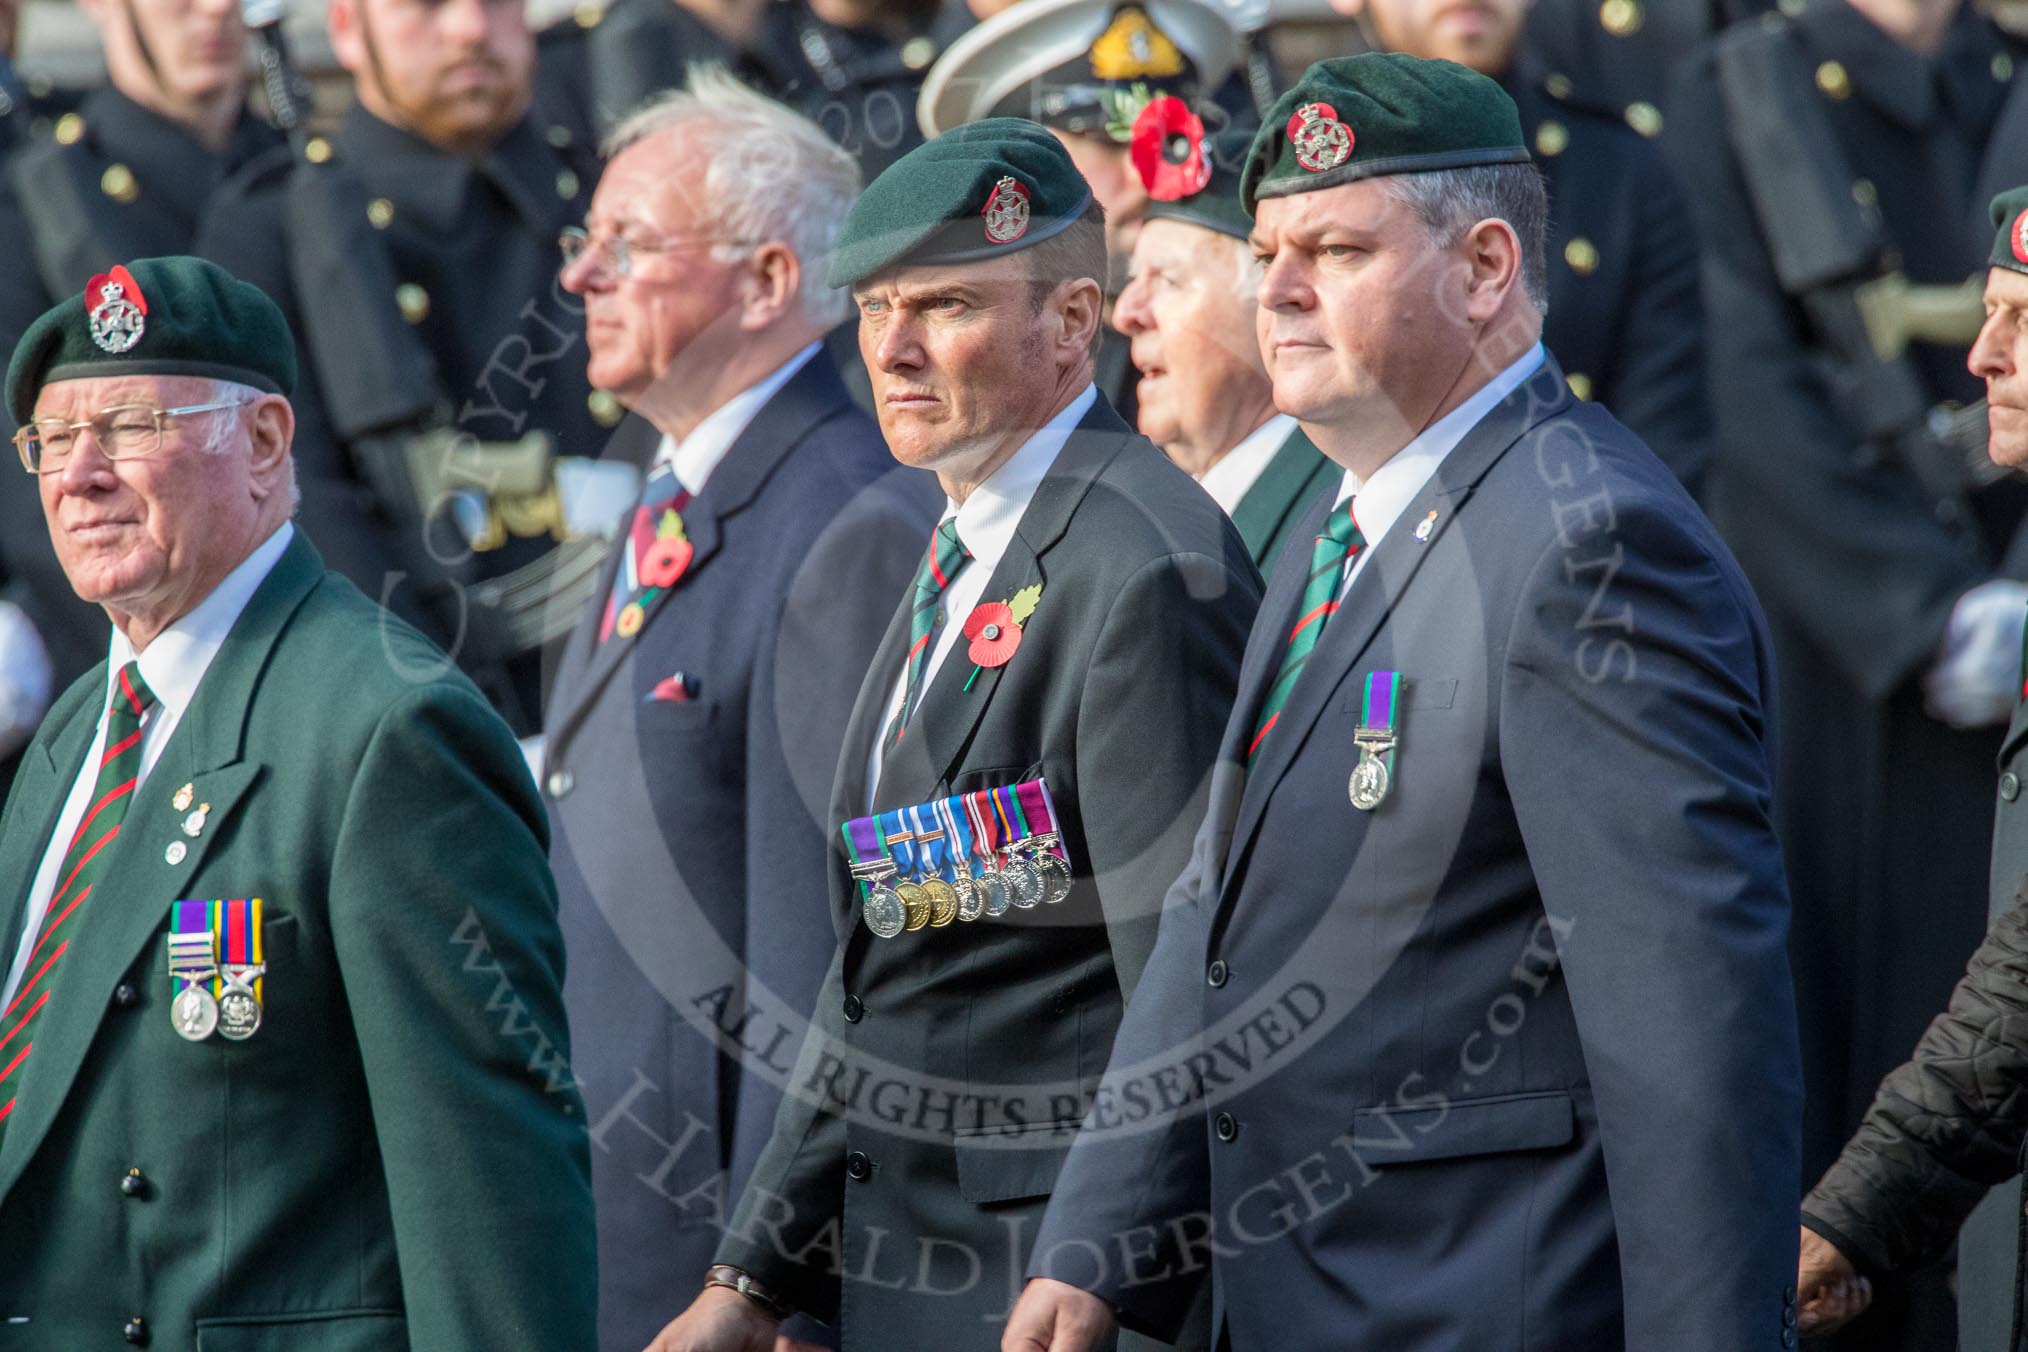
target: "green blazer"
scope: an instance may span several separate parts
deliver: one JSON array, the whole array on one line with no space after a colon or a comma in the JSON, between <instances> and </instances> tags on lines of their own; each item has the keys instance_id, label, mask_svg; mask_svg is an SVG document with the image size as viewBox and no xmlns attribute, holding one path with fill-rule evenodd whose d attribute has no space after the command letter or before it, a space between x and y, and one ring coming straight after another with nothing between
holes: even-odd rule
<instances>
[{"instance_id":1,"label":"green blazer","mask_svg":"<svg viewBox=\"0 0 2028 1352\"><path fill-rule=\"evenodd\" d=\"M591 1349L596 1282L588 1156L581 1101L570 1080L561 993L563 964L542 808L508 729L434 647L330 573L299 531L238 620L129 811L97 888L76 917L0 1149L0 1350L146 1346L202 1352ZM266 1005L261 1029L246 1041L184 1041L171 1026L165 940L174 900L263 897ZM62 696L29 749L0 822L0 933L19 933L25 896L67 791L93 737L107 675L103 662ZM186 782L210 811L200 836L187 839L172 800Z\"/></svg>"},{"instance_id":2,"label":"green blazer","mask_svg":"<svg viewBox=\"0 0 2028 1352\"><path fill-rule=\"evenodd\" d=\"M1288 538L1290 530L1320 493L1341 480L1343 471L1323 456L1299 426L1293 431L1234 510L1232 520L1261 574L1267 577Z\"/></svg>"}]
</instances>

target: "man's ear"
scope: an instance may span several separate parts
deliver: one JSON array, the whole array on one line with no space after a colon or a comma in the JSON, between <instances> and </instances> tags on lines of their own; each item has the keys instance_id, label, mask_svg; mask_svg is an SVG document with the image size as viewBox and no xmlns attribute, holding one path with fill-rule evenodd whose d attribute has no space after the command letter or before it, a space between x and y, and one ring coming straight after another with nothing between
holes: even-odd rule
<instances>
[{"instance_id":1,"label":"man's ear","mask_svg":"<svg viewBox=\"0 0 2028 1352\"><path fill-rule=\"evenodd\" d=\"M800 261L792 249L777 241L760 245L747 263L740 280L741 302L740 328L746 331L757 331L769 327L800 302L800 292L802 281Z\"/></svg>"},{"instance_id":2,"label":"man's ear","mask_svg":"<svg viewBox=\"0 0 2028 1352\"><path fill-rule=\"evenodd\" d=\"M268 395L256 401L247 415L249 440L249 469L255 498L262 501L278 489L286 490L295 422L293 410L287 399L277 395Z\"/></svg>"},{"instance_id":3,"label":"man's ear","mask_svg":"<svg viewBox=\"0 0 2028 1352\"><path fill-rule=\"evenodd\" d=\"M1516 232L1505 220L1491 218L1480 222L1467 231L1460 245L1469 266L1465 316L1474 323L1486 323L1498 314L1515 288L1524 286L1522 248Z\"/></svg>"},{"instance_id":4,"label":"man's ear","mask_svg":"<svg viewBox=\"0 0 2028 1352\"><path fill-rule=\"evenodd\" d=\"M1365 13L1365 0L1329 0L1331 9L1340 15L1347 18L1358 19Z\"/></svg>"},{"instance_id":5,"label":"man's ear","mask_svg":"<svg viewBox=\"0 0 2028 1352\"><path fill-rule=\"evenodd\" d=\"M357 76L367 65L366 52L358 6L361 0L330 0L327 10L327 28L334 55L343 69Z\"/></svg>"},{"instance_id":6,"label":"man's ear","mask_svg":"<svg viewBox=\"0 0 2028 1352\"><path fill-rule=\"evenodd\" d=\"M1088 355L1099 331L1103 310L1103 295L1099 284L1091 278L1074 278L1061 284L1051 303L1060 325L1059 341L1067 353L1081 359Z\"/></svg>"}]
</instances>

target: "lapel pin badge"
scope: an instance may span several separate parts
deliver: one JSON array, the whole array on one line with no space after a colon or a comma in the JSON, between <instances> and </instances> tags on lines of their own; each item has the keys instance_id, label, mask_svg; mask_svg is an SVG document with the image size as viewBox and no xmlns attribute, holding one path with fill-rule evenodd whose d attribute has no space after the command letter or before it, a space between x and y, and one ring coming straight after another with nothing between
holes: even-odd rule
<instances>
[{"instance_id":1,"label":"lapel pin badge","mask_svg":"<svg viewBox=\"0 0 2028 1352\"><path fill-rule=\"evenodd\" d=\"M1431 509L1427 515L1416 527L1414 531L1414 539L1419 543L1426 543L1432 535L1438 516L1437 510Z\"/></svg>"},{"instance_id":2,"label":"lapel pin badge","mask_svg":"<svg viewBox=\"0 0 2028 1352\"><path fill-rule=\"evenodd\" d=\"M210 806L207 802L187 814L182 823L182 828L186 836L194 839L200 836L205 826Z\"/></svg>"},{"instance_id":3,"label":"lapel pin badge","mask_svg":"<svg viewBox=\"0 0 2028 1352\"><path fill-rule=\"evenodd\" d=\"M186 811L191 807L194 800L194 784L187 782L181 788L177 790L172 800L173 808L180 813Z\"/></svg>"},{"instance_id":4,"label":"lapel pin badge","mask_svg":"<svg viewBox=\"0 0 2028 1352\"><path fill-rule=\"evenodd\" d=\"M164 854L165 862L171 866L180 865L188 855L187 846L180 840L171 842L167 847Z\"/></svg>"}]
</instances>

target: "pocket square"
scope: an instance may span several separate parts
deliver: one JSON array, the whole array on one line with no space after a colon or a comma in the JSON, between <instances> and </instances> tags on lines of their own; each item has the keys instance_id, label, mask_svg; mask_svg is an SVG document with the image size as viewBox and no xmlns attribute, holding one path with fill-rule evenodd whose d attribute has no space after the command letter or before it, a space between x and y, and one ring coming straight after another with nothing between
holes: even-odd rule
<instances>
[{"instance_id":1,"label":"pocket square","mask_svg":"<svg viewBox=\"0 0 2028 1352\"><path fill-rule=\"evenodd\" d=\"M695 676L682 672L677 672L657 682L643 702L687 702L695 699L697 694L697 682Z\"/></svg>"}]
</instances>

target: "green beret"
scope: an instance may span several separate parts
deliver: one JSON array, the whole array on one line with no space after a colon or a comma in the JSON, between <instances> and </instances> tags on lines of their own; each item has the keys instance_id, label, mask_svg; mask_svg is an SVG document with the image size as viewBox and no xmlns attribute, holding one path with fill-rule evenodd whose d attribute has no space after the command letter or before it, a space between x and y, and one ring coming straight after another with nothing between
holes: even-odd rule
<instances>
[{"instance_id":1,"label":"green beret","mask_svg":"<svg viewBox=\"0 0 2028 1352\"><path fill-rule=\"evenodd\" d=\"M1171 132L1164 121L1152 119L1163 134L1162 142L1152 153L1160 158L1154 173L1142 170L1141 177L1152 198L1145 214L1148 219L1174 219L1243 240L1251 234L1251 220L1240 201L1240 174L1255 135L1252 127L1229 127L1207 139L1193 139L1188 128ZM1204 186L1171 198L1157 194L1171 190L1168 182L1194 167ZM1133 145L1137 170L1147 155L1139 138Z\"/></svg>"},{"instance_id":2,"label":"green beret","mask_svg":"<svg viewBox=\"0 0 2028 1352\"><path fill-rule=\"evenodd\" d=\"M1992 266L2008 268L2017 272L2028 273L2028 187L2021 187L2000 194L1992 200L1990 209L1993 223L1997 232L1990 261Z\"/></svg>"},{"instance_id":3,"label":"green beret","mask_svg":"<svg viewBox=\"0 0 2028 1352\"><path fill-rule=\"evenodd\" d=\"M1498 83L1459 64L1395 53L1367 53L1315 63L1268 111L1242 171L1241 195L1246 211L1253 212L1258 199L1329 188L1369 177L1532 162L1514 102Z\"/></svg>"},{"instance_id":4,"label":"green beret","mask_svg":"<svg viewBox=\"0 0 2028 1352\"><path fill-rule=\"evenodd\" d=\"M1164 93L1189 101L1219 85L1240 60L1239 38L1228 9L1212 0L1023 0L986 19L957 39L925 76L917 107L917 120L926 136L991 116L1026 117L1070 133L1127 139L1127 126L1151 94Z\"/></svg>"},{"instance_id":5,"label":"green beret","mask_svg":"<svg viewBox=\"0 0 2028 1352\"><path fill-rule=\"evenodd\" d=\"M1019 251L1052 237L1079 219L1093 200L1090 188L1053 134L1033 122L1011 118L993 118L960 126L923 143L892 164L869 185L848 213L828 277L832 286L848 286L895 266L983 261Z\"/></svg>"},{"instance_id":6,"label":"green beret","mask_svg":"<svg viewBox=\"0 0 2028 1352\"><path fill-rule=\"evenodd\" d=\"M270 393L291 394L297 375L294 340L280 310L259 288L239 280L217 265L188 255L137 260L91 279L85 290L43 313L27 330L14 351L6 376L6 405L17 423L28 421L43 385L57 381L137 375L188 376L236 382Z\"/></svg>"}]
</instances>

